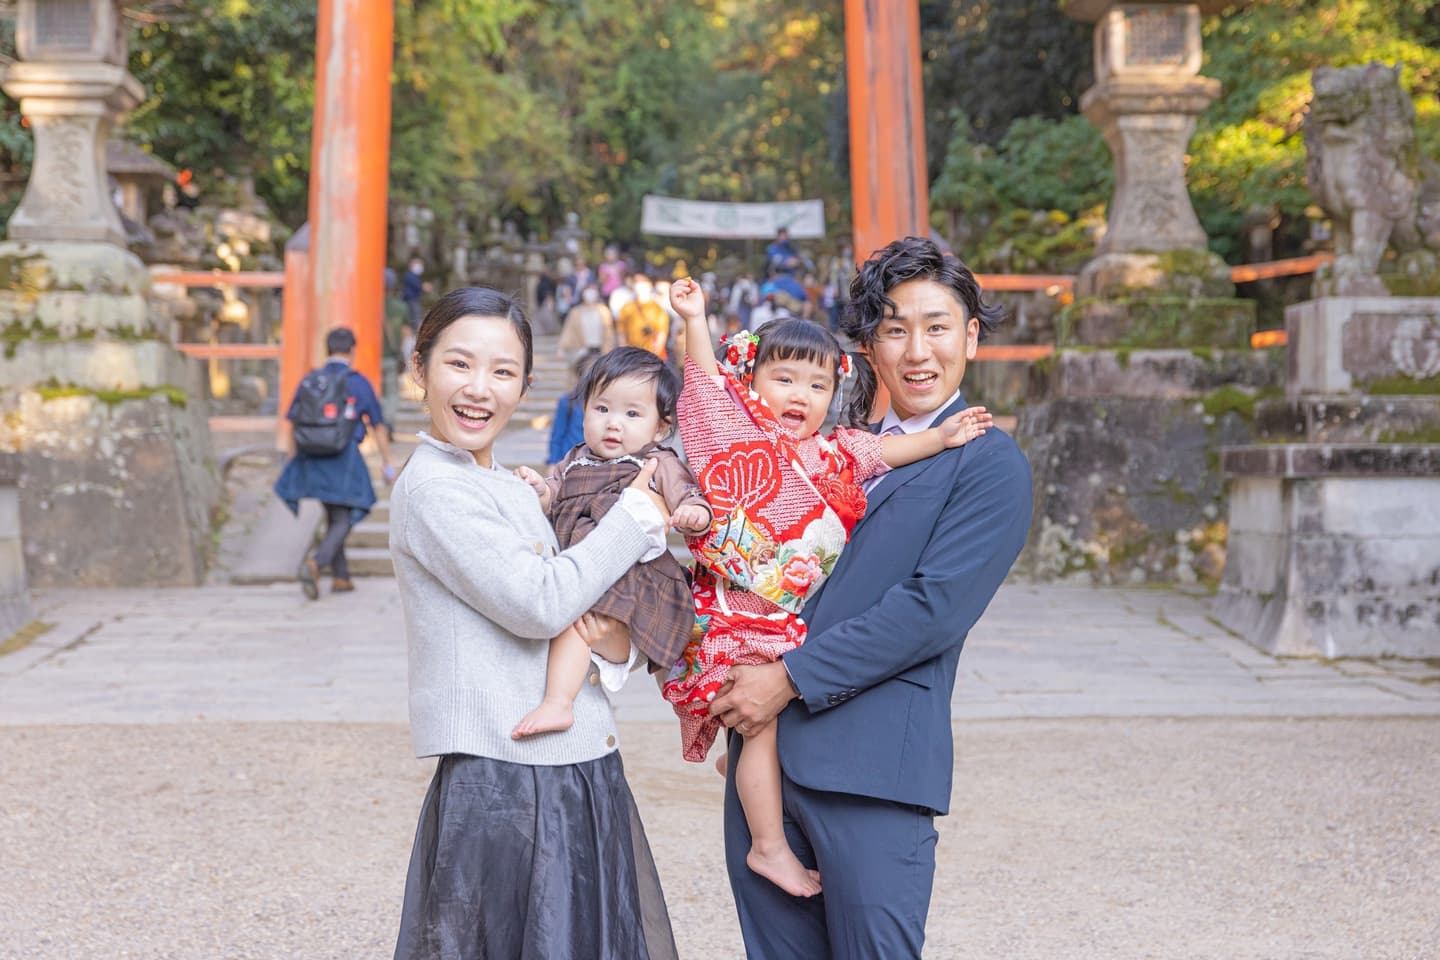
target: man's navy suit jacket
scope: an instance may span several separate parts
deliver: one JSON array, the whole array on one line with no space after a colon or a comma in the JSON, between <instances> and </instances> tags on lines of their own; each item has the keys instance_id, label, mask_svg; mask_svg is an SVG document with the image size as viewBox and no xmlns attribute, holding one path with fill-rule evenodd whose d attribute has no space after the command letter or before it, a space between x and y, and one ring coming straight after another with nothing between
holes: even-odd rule
<instances>
[{"instance_id":1,"label":"man's navy suit jacket","mask_svg":"<svg viewBox=\"0 0 1440 960\"><path fill-rule=\"evenodd\" d=\"M943 814L948 812L953 766L950 704L961 645L1011 568L1027 537L1032 507L1030 465L1008 434L992 428L982 438L890 472L870 494L867 511L821 592L802 611L808 630L806 644L784 655L784 662L804 699L792 702L779 717L779 751L785 775L802 786L911 804ZM936 417L935 423L965 407L963 397Z\"/></svg>"}]
</instances>

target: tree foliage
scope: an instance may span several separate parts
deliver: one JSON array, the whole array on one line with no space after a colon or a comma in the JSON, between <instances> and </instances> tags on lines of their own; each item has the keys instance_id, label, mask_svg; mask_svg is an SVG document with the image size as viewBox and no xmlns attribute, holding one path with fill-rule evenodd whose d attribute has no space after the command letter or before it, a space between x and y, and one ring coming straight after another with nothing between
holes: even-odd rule
<instances>
[{"instance_id":1,"label":"tree foliage","mask_svg":"<svg viewBox=\"0 0 1440 960\"><path fill-rule=\"evenodd\" d=\"M823 196L836 233L848 225L848 177L843 5L837 0L686 0L648 5L626 0L394 0L396 21L391 148L391 200L431 207L443 226L463 215L474 230L491 217L516 220L523 230L549 231L572 209L596 236L637 241L640 197L650 191L711 200L756 201ZM1027 223L1054 234L1058 218L1029 212L1059 211L1070 234L1110 192L1111 163L1098 134L1078 113L1078 97L1090 83L1091 27L1063 16L1056 0L920 0L929 157L935 220L968 244L983 244L985 229L997 230L996 250L1017 239ZM1416 99L1422 150L1440 157L1440 0L1268 0L1206 21L1206 74L1222 80L1225 95L1203 115L1190 152L1189 179L1195 205L1216 249L1234 260L1240 252L1241 224L1251 207L1274 208L1282 217L1280 252L1296 252L1307 231L1301 126L1313 67L1380 61L1403 64L1404 82ZM128 134L206 181L216 172L253 172L260 195L292 227L305 218L314 86L315 0L176 0L166 22L141 24L133 36L131 66L152 96L130 121ZM30 141L12 101L0 109L0 176L8 176L13 203L30 161Z\"/></svg>"},{"instance_id":2,"label":"tree foliage","mask_svg":"<svg viewBox=\"0 0 1440 960\"><path fill-rule=\"evenodd\" d=\"M218 180L217 174L253 173L258 193L292 226L304 220L314 97L314 44L317 5L311 0L192 0L184 13L169 20L141 25L132 39L130 66L150 95L127 123L128 134L176 165L194 169L202 184Z\"/></svg>"},{"instance_id":3,"label":"tree foliage","mask_svg":"<svg viewBox=\"0 0 1440 960\"><path fill-rule=\"evenodd\" d=\"M1189 150L1187 177L1195 208L1215 250L1234 262L1243 257L1243 226L1252 211L1273 211L1281 218L1275 253L1282 256L1302 253L1310 229L1302 125L1311 95L1311 71L1322 65L1344 66L1376 61L1402 65L1402 81L1416 102L1418 139L1423 153L1440 158L1440 0L1272 0L1206 19L1204 75L1221 80L1223 95L1202 115ZM983 256L1033 240L1032 248L1054 229L1045 217L1011 216L1012 211L1059 211L1069 220L1108 195L1111 161L1096 132L1080 117L1045 118L1075 110L1075 103L1052 99L1040 79L1018 70L1004 72L1008 83L985 86L999 95L988 102L993 113L982 123L956 124L944 150L931 199L937 220L965 233ZM982 12L974 43L983 48L994 40L998 51L1031 45L1028 22L1006 21L1000 38L999 10L1012 5L971 2L957 5ZM1057 27L1040 19L1032 24L1041 37ZM1037 225L1037 237L1021 238L1025 224ZM1088 71L1077 68L1066 76L1081 77ZM1024 113L1006 112L1011 101Z\"/></svg>"}]
</instances>

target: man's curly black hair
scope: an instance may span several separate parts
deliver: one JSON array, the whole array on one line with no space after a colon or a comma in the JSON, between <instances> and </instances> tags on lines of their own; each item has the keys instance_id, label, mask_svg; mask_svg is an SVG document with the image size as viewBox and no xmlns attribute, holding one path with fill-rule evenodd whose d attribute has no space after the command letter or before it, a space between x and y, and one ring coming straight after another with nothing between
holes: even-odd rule
<instances>
[{"instance_id":1,"label":"man's curly black hair","mask_svg":"<svg viewBox=\"0 0 1440 960\"><path fill-rule=\"evenodd\" d=\"M1004 318L1004 306L984 303L982 292L972 272L958 258L945 254L933 240L912 236L894 241L874 254L859 268L852 281L850 302L841 323L842 330L861 346L867 347L874 343L879 323L896 308L887 293L901 283L917 279L931 280L947 288L964 309L967 319L978 319L980 324L979 339L984 340Z\"/></svg>"}]
</instances>

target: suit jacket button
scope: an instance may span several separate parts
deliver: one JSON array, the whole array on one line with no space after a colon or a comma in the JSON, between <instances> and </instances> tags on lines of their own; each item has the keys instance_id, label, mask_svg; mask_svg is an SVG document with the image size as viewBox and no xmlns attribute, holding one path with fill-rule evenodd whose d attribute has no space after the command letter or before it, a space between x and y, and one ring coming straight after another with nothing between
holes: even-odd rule
<instances>
[{"instance_id":1,"label":"suit jacket button","mask_svg":"<svg viewBox=\"0 0 1440 960\"><path fill-rule=\"evenodd\" d=\"M545 555L545 543L537 541L534 545L534 551L539 555Z\"/></svg>"},{"instance_id":2,"label":"suit jacket button","mask_svg":"<svg viewBox=\"0 0 1440 960\"><path fill-rule=\"evenodd\" d=\"M614 735L611 735L606 737L606 747L614 747L616 743L616 739Z\"/></svg>"},{"instance_id":3,"label":"suit jacket button","mask_svg":"<svg viewBox=\"0 0 1440 960\"><path fill-rule=\"evenodd\" d=\"M592 671L588 676L588 681L590 685L595 686L600 683L600 679L598 672Z\"/></svg>"}]
</instances>

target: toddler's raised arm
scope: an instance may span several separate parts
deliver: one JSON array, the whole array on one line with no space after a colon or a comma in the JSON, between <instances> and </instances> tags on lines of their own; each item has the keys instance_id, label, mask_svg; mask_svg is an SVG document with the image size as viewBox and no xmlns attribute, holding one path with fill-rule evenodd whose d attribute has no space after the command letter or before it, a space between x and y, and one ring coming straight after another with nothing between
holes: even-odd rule
<instances>
[{"instance_id":1,"label":"toddler's raised arm","mask_svg":"<svg viewBox=\"0 0 1440 960\"><path fill-rule=\"evenodd\" d=\"M993 424L993 418L985 407L968 407L948 418L938 426L912 434L889 435L882 438L882 459L892 469L938 454L945 449L960 446L984 434Z\"/></svg>"},{"instance_id":2,"label":"toddler's raised arm","mask_svg":"<svg viewBox=\"0 0 1440 960\"><path fill-rule=\"evenodd\" d=\"M704 294L698 283L687 277L672 283L670 289L671 308L685 321L685 339L687 355L709 376L715 376L719 372L711 341L706 315Z\"/></svg>"}]
</instances>

